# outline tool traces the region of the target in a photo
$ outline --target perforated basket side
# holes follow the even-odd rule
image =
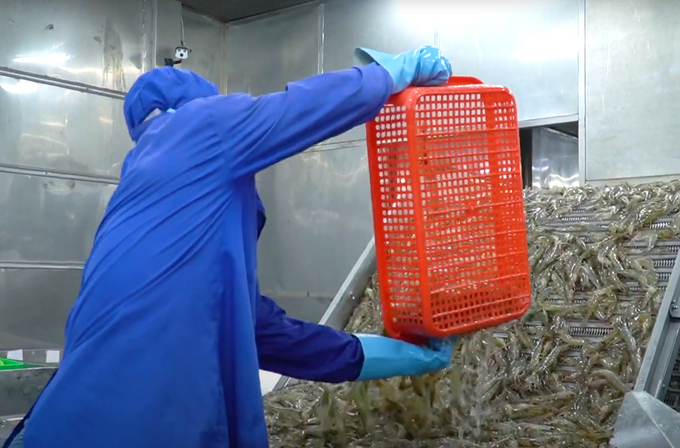
[[[386,329],[391,336],[399,338],[402,332],[401,324],[406,323],[421,326],[419,270],[418,257],[415,243],[416,231],[414,216],[412,174],[412,167],[409,155],[409,141],[407,135],[407,106],[388,104],[368,127],[369,165],[373,206],[375,239],[378,274],[381,285],[381,302],[383,309],[383,318]]]
[[[376,250],[384,323],[390,336],[413,341],[431,336],[443,337],[493,326],[522,316],[530,304],[530,286],[523,199],[516,106],[513,95],[503,87],[480,85],[463,85],[456,79],[447,86],[434,88],[414,88],[394,97],[367,129]]]
[[[431,312],[423,318],[429,334],[442,337],[492,326],[518,317],[525,312],[530,301],[527,252],[516,107],[513,97],[506,88],[487,86],[464,86],[429,91],[420,95],[415,106],[415,145],[417,149],[426,254],[430,293],[424,300],[429,300]]]

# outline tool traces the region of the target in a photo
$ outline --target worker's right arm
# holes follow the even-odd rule
[[[421,347],[383,336],[362,334],[353,335],[325,326],[303,321],[289,317],[273,300],[261,295],[257,310],[256,339],[260,369],[304,380],[336,383],[346,381],[358,381],[382,379],[398,376],[418,376],[445,368],[451,361],[454,342],[448,341],[432,348]]]
[[[361,373],[364,363],[364,357],[361,344],[358,338],[347,333],[325,326],[303,321],[287,316],[284,310],[268,297],[261,296],[257,306],[256,339],[260,369],[304,380],[336,383],[356,380]]]
[[[314,76],[288,85],[285,91],[256,97],[244,94],[234,94],[206,99],[213,126],[220,140],[225,142],[226,156],[230,174],[234,178],[252,175],[284,159],[299,153],[320,142],[343,133],[376,117],[393,91],[394,81],[389,72],[377,63],[372,63],[366,66]]]

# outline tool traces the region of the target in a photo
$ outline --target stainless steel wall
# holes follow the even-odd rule
[[[306,5],[253,20],[229,24],[227,55],[228,91],[262,94],[283,89],[287,82],[323,72],[351,67],[354,48],[360,45],[391,52],[401,52],[426,44],[439,45],[450,58],[456,74],[477,76],[487,82],[508,85],[518,98],[520,118],[526,125],[576,120],[578,112],[578,76],[579,0],[523,0],[510,2],[497,0],[440,2],[436,0],[330,0]],[[333,296],[372,235],[372,222],[363,128],[358,128],[277,165],[258,177],[259,188],[268,211],[269,220],[260,243],[260,278],[262,289],[281,302],[292,314],[309,318],[319,318],[324,306]]]
[[[680,160],[677,142],[680,138],[680,127],[677,120],[680,114],[680,60],[677,56],[680,39],[680,29],[677,25],[677,18],[680,14],[680,3],[666,0],[633,0],[624,2],[613,0],[587,0],[585,14],[586,49],[585,54],[585,128],[584,143],[586,181],[599,183],[634,178],[639,180],[680,175]]]
[[[192,70],[218,85],[226,94],[226,69],[224,60],[226,55],[226,26],[219,22],[188,10],[183,10],[182,14],[185,33],[185,45],[192,49],[189,59],[181,64],[182,68]]]
[[[82,267],[91,247],[94,233],[117,182],[122,160],[131,146],[122,114],[123,95],[138,76],[173,54],[180,41],[183,16],[186,44],[194,49],[187,66],[222,85],[223,25],[182,10],[180,3],[172,0],[126,0],[117,2],[74,0],[48,0],[42,1],[6,0],[1,2],[0,51],[0,349],[60,347],[63,343],[63,328],[68,311],[78,292]]]

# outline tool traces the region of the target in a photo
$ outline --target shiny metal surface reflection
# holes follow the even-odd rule
[[[425,45],[433,45],[435,41],[435,14],[410,14],[415,8],[406,1],[361,0],[325,1],[324,22],[323,68],[325,72],[349,68],[355,64],[353,56],[355,47],[363,46],[388,52],[397,53],[410,50]],[[365,127],[359,126],[341,136],[331,139],[331,142],[359,140],[365,139]],[[362,247],[369,241],[361,241]],[[422,5],[423,9],[428,7]]]
[[[12,78],[0,76],[0,159],[0,164],[40,168],[62,172],[83,174],[115,179],[119,174],[123,159],[132,146],[123,117],[123,101]]]
[[[5,173],[0,173],[0,263],[0,268],[3,262],[29,262],[33,263],[54,262],[84,262],[89,253],[95,232],[110,197],[115,189],[115,185]]]
[[[225,94],[226,92],[226,66],[225,62],[226,40],[226,26],[214,20],[184,9],[182,13],[185,33],[185,44],[193,50],[189,59],[181,64],[182,68],[194,71],[218,85]]]
[[[578,60],[579,50],[578,13],[578,0],[521,0],[517,1],[485,0],[474,2],[454,0],[441,7],[437,6],[437,25],[441,50],[451,59],[455,73],[481,78],[485,83],[505,85],[511,89],[517,100],[520,121],[574,114],[578,114]],[[412,9],[416,9],[420,3],[414,1]]]
[[[4,22],[0,29],[0,67],[6,67],[65,80],[126,92],[138,76],[156,66],[162,66],[165,57],[171,57],[181,40],[181,16],[185,15],[185,29],[187,41],[191,43],[194,57],[189,68],[221,84],[222,76],[214,77],[215,66],[223,60],[222,56],[216,57],[215,50],[223,45],[223,25],[182,9],[180,2],[173,0],[126,0],[117,2],[74,0],[48,0],[41,2],[6,0],[0,7]]]
[[[39,269],[24,268],[20,269],[0,269],[0,329],[0,349],[35,348],[45,348],[64,347],[64,326],[70,309],[79,291],[81,275],[81,270]]]
[[[68,312],[79,291],[82,266],[90,251],[94,235],[117,182],[122,162],[132,144],[128,136],[122,112],[124,93],[141,73],[161,64],[181,41],[182,15],[187,15],[185,33],[193,51],[189,68],[225,87],[221,73],[225,26],[182,9],[176,0],[126,0],[118,2],[71,0],[48,0],[40,2],[8,0],[0,3],[0,39],[3,43],[0,53],[0,349],[58,348],[63,345],[64,326]]]
[[[586,1],[585,28],[588,43],[585,54],[585,177],[587,182],[662,176],[677,176],[680,172],[680,158],[678,152],[680,101],[680,59],[677,55],[677,43],[680,39],[680,29],[677,25],[677,19],[680,15],[680,3],[662,0],[635,0],[622,3],[614,0]]]
[[[316,74],[318,70],[319,36],[319,19],[318,4],[312,4],[279,13],[254,21],[229,25],[226,54],[228,83],[227,88],[229,93],[242,92],[259,95],[283,90],[288,82],[304,78]]]
[[[227,1],[219,0],[184,0],[183,3],[193,8],[225,22],[228,22],[251,17],[309,2],[314,0],[231,0]]]
[[[655,448],[680,448],[680,414],[646,392],[634,391],[626,394],[616,421],[614,436],[609,445],[614,448],[636,448],[640,447]]]
[[[574,137],[559,132],[544,128],[538,128],[533,131],[533,144],[532,165],[533,179],[532,184],[533,188],[567,187],[579,185],[579,172],[578,139]]]
[[[372,236],[372,221],[366,147],[361,144],[334,150],[326,150],[322,147],[287,160],[261,174],[258,179],[258,186],[267,209],[269,219],[259,244],[259,272],[261,288],[274,298],[301,299],[297,308],[292,300],[286,300],[287,310],[294,315],[299,315],[295,309],[307,307],[307,298],[330,299],[335,295],[346,274],[344,265],[352,266]]]
[[[125,91],[142,72],[144,19],[144,0],[128,0],[117,2],[78,0],[49,0],[40,2],[16,0],[5,0],[0,7],[4,23],[0,28],[0,65],[64,79]]]

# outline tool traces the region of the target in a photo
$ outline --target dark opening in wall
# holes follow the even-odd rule
[[[520,141],[523,187],[528,188],[539,188],[578,185],[579,178],[578,143],[578,122],[570,122],[540,127],[522,128],[519,133]]]
[[[523,186],[525,188],[530,188],[532,184],[532,160],[533,132],[532,128],[526,128],[524,129],[520,129],[519,135],[521,152],[521,162]]]

